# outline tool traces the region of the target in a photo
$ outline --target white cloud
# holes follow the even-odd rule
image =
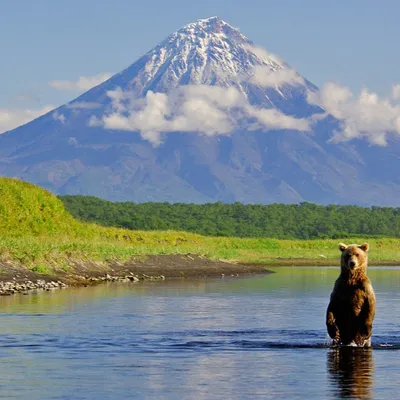
[[[325,111],[341,121],[341,127],[340,131],[335,132],[332,141],[337,142],[345,141],[353,139],[367,139],[370,143],[382,146],[387,145],[387,138],[389,133],[400,134],[400,104],[396,103],[398,99],[400,89],[399,85],[394,86],[391,97],[387,98],[381,98],[375,93],[371,92],[367,89],[363,89],[357,97],[347,88],[334,83],[327,83],[316,93],[309,93],[308,100],[311,104],[316,104],[322,107]]]
[[[397,84],[392,87],[392,99],[395,100],[400,100],[400,84]]]
[[[246,51],[250,51],[251,52],[259,58],[259,59],[268,64],[272,62],[280,66],[284,66],[282,61],[279,57],[272,53],[268,52],[265,48],[259,46],[248,44],[246,44],[243,46]]]
[[[260,126],[267,130],[282,129],[304,131],[310,130],[310,123],[308,119],[302,118],[294,118],[290,116],[284,114],[280,112],[275,109],[267,109],[251,107],[246,107],[249,116],[256,118]]]
[[[305,85],[304,78],[293,69],[273,54],[261,47],[253,45],[246,44],[243,46],[245,50],[252,53],[258,60],[252,68],[250,72],[250,76],[246,75],[241,77],[242,82],[248,82],[252,84],[261,86],[266,88],[271,87],[276,87],[284,85],[293,85],[291,86]]]
[[[64,114],[60,114],[58,111],[54,111],[56,112],[53,112],[52,116],[54,120],[61,122],[63,124],[65,123],[66,119],[65,115]]]
[[[253,70],[253,74],[250,78],[250,83],[264,87],[271,87],[280,86],[285,84],[294,86],[301,85],[305,84],[304,80],[295,70],[288,68],[284,68],[273,70],[266,66],[256,66]]]
[[[243,94],[239,92],[236,88],[232,87],[226,87],[203,85],[185,85],[187,86],[182,86],[180,90],[187,99],[200,98],[217,106],[224,108],[230,108],[236,106],[243,106],[247,102]]]
[[[96,102],[77,101],[76,102],[70,103],[66,105],[66,108],[71,109],[96,109],[101,107],[101,104]]]
[[[78,139],[75,137],[69,137],[68,142],[69,145],[73,146],[77,146],[78,144]]]
[[[167,94],[149,91],[144,99],[135,99],[132,93],[125,92],[118,88],[114,91],[109,91],[108,95],[112,101],[112,111],[98,119],[92,118],[88,125],[95,126],[102,126],[107,129],[123,130],[140,132],[143,138],[156,145],[161,144],[161,134],[165,132],[194,132],[206,135],[221,135],[228,134],[246,123],[248,127],[255,122],[258,129],[265,131],[269,130],[290,129],[305,131],[309,129],[308,121],[304,119],[298,119],[284,114],[276,110],[262,109],[250,105],[244,95],[235,88],[231,87],[226,88],[214,86],[200,85],[189,85],[179,87]]]
[[[50,86],[56,89],[66,91],[74,91],[81,92],[89,90],[93,87],[98,85],[109,79],[113,75],[110,73],[102,73],[92,76],[80,76],[77,81],[60,80],[56,80],[49,82]]]
[[[15,128],[19,126],[27,123],[36,118],[49,112],[55,108],[54,106],[48,105],[36,110],[30,109],[16,109],[0,108],[0,133],[3,133],[7,131]]]
[[[18,93],[15,98],[19,101],[35,103],[39,104],[40,102],[40,98],[37,96],[33,94],[29,93]]]

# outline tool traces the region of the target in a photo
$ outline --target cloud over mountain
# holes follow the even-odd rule
[[[387,145],[388,135],[392,134],[396,135],[400,135],[400,120],[399,85],[394,86],[391,95],[386,98],[381,98],[376,94],[364,88],[358,96],[354,95],[348,88],[334,83],[327,83],[316,93],[308,93],[308,102],[319,105],[325,109],[326,113],[331,114],[341,122],[341,128],[333,133],[332,142],[340,142],[349,141],[355,139],[365,139],[372,144],[382,146]]]
[[[10,130],[27,123],[36,118],[45,114],[55,108],[51,105],[46,105],[41,108],[37,109],[8,108],[0,108],[0,134],[6,131]]]
[[[81,92],[86,91],[102,83],[111,77],[113,75],[110,73],[101,73],[91,76],[80,76],[76,81],[60,80],[56,80],[49,82],[49,85],[57,90]]]
[[[112,102],[112,111],[102,116],[101,119],[93,118],[89,124],[93,126],[102,126],[106,129],[122,130],[140,132],[143,138],[158,146],[162,142],[161,134],[168,132],[188,132],[204,134],[208,136],[217,135],[226,135],[240,128],[245,129],[251,127],[266,131],[274,129],[292,129],[302,131],[310,130],[309,123],[306,119],[289,116],[275,109],[268,109],[251,105],[243,94],[236,87],[224,87],[201,85],[186,85],[174,89],[168,93],[156,93],[149,91],[144,99],[136,99],[134,93],[124,91],[119,88],[107,93]]]

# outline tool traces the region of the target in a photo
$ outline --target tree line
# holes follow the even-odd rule
[[[67,210],[76,218],[106,226],[112,226],[137,230],[179,230],[214,236],[257,237],[267,237],[285,239],[341,238],[353,236],[381,236],[400,237],[400,208],[384,207],[363,207],[351,205],[329,205],[325,206],[312,203],[304,202],[297,204],[271,204],[267,205],[234,203],[228,204],[219,202],[206,204],[166,203],[149,203],[111,202],[90,196],[69,196],[58,196],[63,202]]]

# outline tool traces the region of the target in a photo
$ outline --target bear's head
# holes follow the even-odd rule
[[[368,258],[367,253],[369,249],[369,244],[367,243],[360,245],[355,244],[347,245],[340,243],[339,248],[342,253],[341,256],[341,266],[342,270],[350,271],[354,271],[364,269],[368,268],[367,267]]]

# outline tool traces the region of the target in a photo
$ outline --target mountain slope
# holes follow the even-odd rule
[[[313,201],[319,203],[342,203],[399,205],[400,179],[395,171],[400,167],[398,142],[387,148],[371,147],[360,141],[337,144],[328,141],[340,123],[329,117],[312,124],[308,118],[323,111],[307,101],[307,93],[317,91],[316,87],[279,59],[256,46],[236,29],[216,17],[194,22],[174,33],[129,67],[67,104],[23,126],[0,136],[0,174],[17,177],[40,185],[56,193],[93,195],[111,200],[189,202],[201,203],[214,201],[256,203]]]

